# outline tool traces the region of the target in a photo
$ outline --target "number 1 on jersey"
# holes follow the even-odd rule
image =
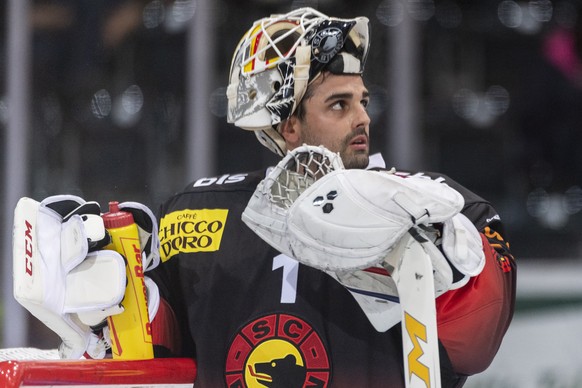
[[[274,271],[280,268],[283,268],[282,274],[281,303],[295,303],[296,299],[298,274],[299,263],[294,259],[282,254],[281,254],[273,258],[273,263],[272,270]]]

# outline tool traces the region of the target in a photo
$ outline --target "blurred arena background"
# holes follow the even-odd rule
[[[469,381],[471,387],[582,387],[582,53],[582,1],[444,0],[293,0],[1,0],[0,5],[0,141],[2,145],[2,268],[2,347],[31,346],[46,348],[58,346],[58,339],[16,305],[11,296],[11,241],[12,211],[21,195],[41,199],[52,194],[69,193],[100,202],[105,209],[109,200],[139,200],[155,210],[164,199],[194,179],[254,169],[273,163],[277,160],[248,133],[226,123],[226,88],[231,55],[241,35],[259,17],[308,5],[338,17],[368,16],[372,25],[372,46],[365,78],[373,99],[370,107],[372,152],[382,152],[388,164],[401,169],[419,169],[443,172],[492,202],[499,210],[507,227],[506,234],[520,267],[515,321],[497,359],[487,372]]]

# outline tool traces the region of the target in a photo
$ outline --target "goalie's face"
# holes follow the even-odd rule
[[[367,112],[367,108],[369,101],[369,93],[360,75],[337,75],[326,72],[311,84],[302,102],[304,111],[299,115],[294,115],[282,126],[282,134],[289,150],[305,144],[317,146],[322,145],[334,152],[339,152],[343,162],[346,168],[364,168],[368,165],[369,149],[369,129],[370,119]]]

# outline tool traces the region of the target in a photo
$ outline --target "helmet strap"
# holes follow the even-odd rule
[[[307,89],[309,81],[309,75],[311,54],[311,50],[309,46],[301,46],[296,49],[295,59],[296,57],[296,63],[294,73],[294,105],[291,113],[295,112],[296,108],[300,103]]]

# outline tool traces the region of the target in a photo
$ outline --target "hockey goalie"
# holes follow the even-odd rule
[[[361,312],[376,333],[385,333],[398,324],[402,325],[402,353],[407,387],[423,386],[440,387],[442,378],[435,298],[462,287],[481,272],[485,265],[480,234],[459,214],[465,202],[459,193],[440,182],[421,176],[404,178],[391,171],[346,170],[338,156],[322,147],[302,146],[291,152],[261,180],[252,194],[239,219],[262,240],[286,257],[323,274],[343,288],[359,306]],[[75,368],[101,362],[117,371],[117,379],[133,369],[164,370],[159,377],[147,377],[149,382],[167,379],[195,379],[197,354],[182,350],[196,335],[177,345],[181,329],[165,299],[160,297],[158,286],[149,277],[150,272],[164,286],[163,278],[153,270],[162,261],[168,264],[167,250],[160,248],[159,235],[166,243],[168,230],[167,218],[162,217],[158,235],[157,221],[150,210],[138,203],[121,203],[103,215],[98,204],[74,196],[62,195],[47,198],[39,203],[29,198],[22,198],[14,213],[14,292],[16,300],[62,338],[58,351],[60,359],[75,360],[64,364]],[[132,300],[127,298],[143,288],[131,286],[131,274],[126,271],[127,257],[137,252],[141,260],[141,272],[146,298],[147,328],[142,335],[124,343],[112,317],[122,316]],[[137,233],[124,236],[135,243],[125,250],[116,249],[111,240],[120,224],[106,223],[110,215],[130,214]],[[259,369],[249,369],[251,375],[242,381],[262,381]],[[208,218],[201,226],[185,225],[172,229],[213,228]],[[127,359],[120,358],[119,349],[139,351]],[[181,358],[147,360],[155,354],[162,356],[173,355]],[[54,382],[56,377],[45,373],[39,380]],[[192,320],[205,326],[206,321],[199,315]],[[139,329],[141,316],[133,320],[133,327]],[[75,378],[67,377],[65,383],[79,383]],[[281,303],[288,306],[290,302],[281,296]],[[147,363],[159,363],[158,369]],[[138,353],[145,348],[153,352]],[[454,276],[451,267],[461,275]]]
[[[200,177],[163,203],[157,217],[140,203],[122,203],[112,207],[106,216],[97,204],[72,196],[55,196],[39,202],[24,198],[15,209],[14,295],[21,304],[62,338],[59,357],[81,363],[107,359],[113,364],[157,362],[161,357],[191,361],[189,383],[201,387],[461,387],[470,376],[488,368],[511,321],[515,291],[515,263],[503,236],[500,217],[489,203],[443,174],[396,171],[370,153],[368,105],[371,97],[362,77],[370,43],[368,18],[338,19],[311,8],[301,8],[257,20],[242,37],[232,58],[227,90],[229,123],[254,133],[261,144],[282,158],[276,166],[249,172]],[[136,228],[129,234],[128,225],[110,214],[130,213]],[[123,360],[123,355],[130,350],[141,360]],[[129,342],[120,327],[132,328]]]

